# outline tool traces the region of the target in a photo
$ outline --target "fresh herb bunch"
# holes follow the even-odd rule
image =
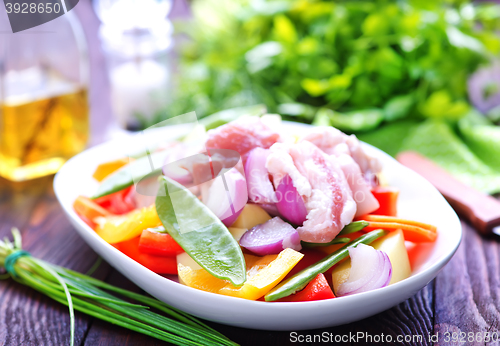
[[[193,2],[194,20],[178,27],[190,36],[182,50],[174,95],[168,109],[159,116],[164,118],[195,110],[200,117],[223,109],[260,103],[265,104],[270,112],[277,112],[298,121],[333,125],[347,132],[365,131],[377,127],[380,123],[408,117],[458,119],[469,110],[466,86],[467,77],[481,64],[500,52],[500,38],[495,32],[500,26],[500,6],[493,4],[472,4],[466,1],[382,1],[256,0],[198,0]]]
[[[69,307],[71,325],[71,346],[74,344],[74,309],[89,315],[143,334],[177,345],[226,345],[231,346],[238,345],[195,318],[156,299],[113,286],[91,277],[32,257],[27,253],[22,251],[21,236],[17,229],[13,229],[13,243],[7,239],[0,241],[0,266],[8,272],[0,278],[6,279],[11,277],[19,283],[33,288],[53,299]],[[134,304],[116,296],[114,294],[135,301],[139,304]],[[149,310],[153,308],[171,317],[167,317]]]

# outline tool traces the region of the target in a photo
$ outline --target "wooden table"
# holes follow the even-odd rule
[[[445,333],[475,333],[498,332],[500,317],[500,248],[497,239],[485,239],[463,222],[464,235],[462,244],[451,261],[431,283],[405,302],[385,312],[359,322],[329,329],[299,332],[296,336],[319,335],[325,332],[346,337],[360,332],[372,335],[391,335],[394,344],[419,345],[433,344],[428,337],[439,333],[439,344],[460,344],[445,341]],[[52,176],[21,184],[12,184],[4,180],[0,180],[0,237],[9,236],[11,227],[18,227],[22,232],[25,248],[34,256],[84,273],[94,264],[98,257],[78,235],[65,217],[54,195],[52,187]],[[69,317],[67,308],[29,288],[24,287],[9,279],[0,283],[0,345],[69,345]],[[83,22],[89,42],[92,71],[91,104],[94,120],[110,113],[103,57],[97,39],[98,23],[88,1],[80,1],[75,10]],[[115,326],[76,312],[76,345],[162,345],[166,343]],[[212,324],[215,328],[242,345],[278,345],[292,343],[293,339],[289,332],[274,332],[249,330]],[[103,263],[95,274],[99,278],[111,283],[139,291],[137,287],[129,282],[109,265]],[[407,342],[395,343],[397,336],[406,336]],[[461,344],[473,345],[486,343],[468,341]],[[355,342],[347,341],[342,344],[350,344]]]

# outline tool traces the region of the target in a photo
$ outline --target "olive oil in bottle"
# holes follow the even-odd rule
[[[0,176],[13,181],[22,181],[55,173],[67,159],[84,149],[88,139],[89,131],[87,89],[50,74],[42,73],[39,69],[31,68],[11,75],[7,74],[4,80],[4,97],[0,99]]]

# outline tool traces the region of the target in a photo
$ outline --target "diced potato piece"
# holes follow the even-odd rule
[[[400,229],[396,231],[391,232],[386,236],[376,241],[370,245],[376,249],[385,252],[388,256],[391,262],[392,268],[392,277],[389,284],[392,284],[408,278],[411,274],[411,269],[407,251],[405,246],[403,233]],[[332,272],[332,282],[334,287],[334,291],[337,291],[340,285],[348,280],[351,267],[350,259],[347,259],[340,263]]]
[[[194,270],[202,269],[202,267],[185,252],[181,253],[182,254],[177,255],[177,263],[180,264],[181,264],[186,267],[189,267]]]
[[[233,227],[229,227],[228,229],[231,234],[238,243],[242,236],[248,229],[242,228]]]
[[[265,210],[258,206],[254,204],[246,204],[243,210],[239,216],[236,220],[230,227],[239,228],[250,229],[257,225],[262,224],[272,218],[269,215]]]
[[[411,269],[408,255],[404,241],[404,236],[402,230],[398,230],[389,233],[388,235],[378,240],[371,244],[375,249],[383,251],[388,255],[392,265],[392,277],[389,284],[392,284],[408,278],[411,274]]]
[[[304,256],[299,252],[288,248],[276,255],[268,255],[263,257],[258,261],[254,265],[248,272],[249,279],[240,287],[236,287],[229,283],[218,292],[221,294],[238,297],[251,300],[255,300],[263,296],[278,284],[299,261]]]
[[[351,262],[349,258],[347,258],[347,259],[343,261],[334,268],[332,272],[332,282],[335,294],[338,292],[339,286],[348,280],[349,278],[351,266]]]

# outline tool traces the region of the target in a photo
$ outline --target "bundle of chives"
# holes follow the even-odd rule
[[[5,268],[6,274],[0,275],[0,279],[12,278],[19,283],[33,288],[53,299],[69,307],[71,326],[71,346],[74,346],[74,331],[75,327],[74,310],[80,311],[86,314],[152,337],[177,345],[224,345],[233,346],[237,344],[195,318],[156,299],[116,287],[86,275],[31,257],[28,252],[22,251],[21,236],[17,229],[12,229],[13,243],[6,238],[0,242],[0,266]],[[140,304],[130,303],[114,295],[109,292],[134,300]],[[149,310],[150,306],[170,316],[170,318]]]

